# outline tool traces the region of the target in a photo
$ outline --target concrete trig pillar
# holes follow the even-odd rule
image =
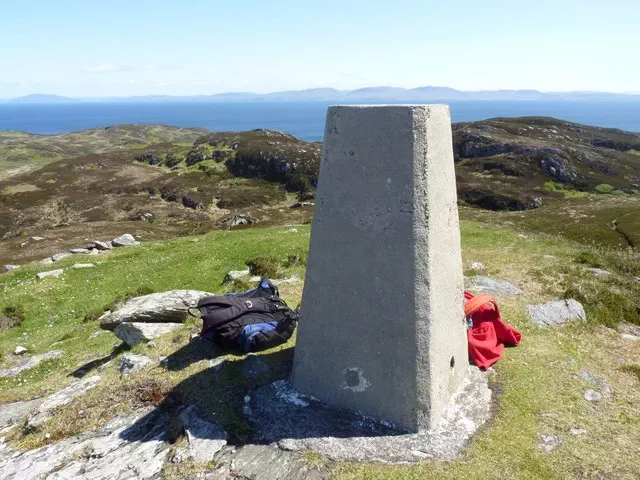
[[[335,406],[355,410],[391,422],[410,432],[435,427],[469,366],[463,302],[463,281],[450,115],[447,105],[392,105],[387,106],[335,106],[328,109],[315,211],[295,356],[293,382],[296,389]]]

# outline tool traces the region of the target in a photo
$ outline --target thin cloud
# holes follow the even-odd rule
[[[91,73],[106,73],[123,72],[132,71],[135,69],[130,66],[118,66],[110,64],[100,64],[102,65],[91,66],[86,68],[85,70]]]

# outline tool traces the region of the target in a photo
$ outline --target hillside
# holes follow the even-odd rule
[[[8,402],[37,399],[77,385],[89,385],[65,403],[59,398],[46,404],[56,414],[43,420],[21,420],[5,431],[0,461],[6,476],[28,466],[38,472],[64,475],[84,467],[98,478],[114,468],[146,469],[150,478],[196,478],[207,471],[209,478],[289,478],[380,479],[599,478],[634,479],[640,469],[640,456],[629,454],[640,447],[640,366],[640,337],[631,322],[639,323],[633,277],[640,275],[638,255],[625,251],[600,250],[553,235],[525,233],[515,227],[499,227],[490,220],[461,222],[464,266],[481,261],[487,275],[509,281],[521,288],[524,293],[499,300],[503,318],[522,331],[524,340],[517,348],[508,349],[489,377],[494,394],[492,419],[473,439],[460,458],[450,461],[426,460],[414,465],[392,465],[374,462],[337,462],[311,451],[300,454],[260,443],[246,405],[255,388],[289,376],[295,341],[252,357],[221,351],[197,337],[199,322],[189,319],[182,328],[129,350],[110,333],[100,330],[96,317],[125,297],[172,289],[195,289],[221,293],[235,288],[222,282],[227,271],[239,269],[258,256],[275,264],[279,278],[295,279],[279,287],[289,305],[297,305],[302,291],[310,230],[308,226],[259,228],[216,232],[158,242],[144,242],[138,248],[120,249],[95,257],[62,259],[55,267],[34,265],[0,276],[0,305],[4,315],[21,315],[21,322],[0,332],[0,370],[13,368],[24,360],[11,353],[19,344],[28,348],[28,355],[62,352],[13,377],[0,377],[0,421],[7,421]],[[229,443],[208,463],[188,459],[188,439],[180,414],[187,405],[196,405],[201,416],[226,431]],[[537,328],[526,319],[525,305],[559,298],[577,298],[584,304],[589,321],[556,328]],[[153,364],[129,375],[120,372],[129,354],[147,356]],[[127,449],[125,441],[103,436],[115,425],[127,427],[136,450]],[[35,273],[50,268],[66,268],[62,276],[38,281]],[[598,278],[587,271],[587,260],[611,272]],[[94,268],[72,269],[74,262],[94,262]],[[141,416],[157,428],[147,434]],[[93,447],[72,441],[95,438]],[[252,373],[250,365],[262,365],[261,374]],[[59,454],[65,449],[78,455]]]
[[[156,125],[117,125],[105,128],[100,128],[56,135],[39,135],[22,132],[8,131],[0,131],[0,180],[13,174],[28,171],[39,166],[64,158],[74,157],[82,155],[97,154],[134,148],[143,148],[156,143],[174,142],[179,143],[186,142],[190,143],[205,132],[205,129],[172,127]]]
[[[206,133],[201,130],[151,126],[119,126],[55,136],[40,136],[9,132],[0,133],[0,163],[18,165],[27,158],[26,172],[11,171],[11,177],[0,180],[0,247],[0,258],[6,263],[21,263],[37,259],[41,252],[23,239],[36,235],[49,237],[47,254],[76,246],[87,237],[113,237],[125,231],[151,239],[167,238],[206,230],[237,223],[262,225],[310,221],[321,153],[321,144],[302,141],[286,133],[270,130]],[[458,191],[463,218],[486,219],[489,211],[500,211],[500,221],[518,225],[525,230],[559,233],[576,240],[589,239],[600,244],[632,247],[640,243],[640,134],[587,126],[546,118],[529,117],[454,124],[453,129]],[[288,208],[301,201],[303,208]]]

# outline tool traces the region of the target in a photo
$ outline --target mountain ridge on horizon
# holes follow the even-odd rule
[[[590,91],[546,92],[529,89],[509,89],[466,91],[454,89],[449,87],[425,86],[408,89],[400,87],[375,86],[349,90],[341,90],[329,87],[321,87],[298,90],[286,90],[267,93],[241,92],[225,92],[213,94],[187,95],[144,95],[117,97],[112,96],[98,97],[70,97],[53,94],[38,93],[12,98],[0,99],[0,103],[7,104],[70,103],[164,102],[217,101],[322,101],[385,101],[408,102],[467,100],[617,100],[640,100],[640,93],[621,93]]]

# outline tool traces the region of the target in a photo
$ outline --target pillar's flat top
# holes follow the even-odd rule
[[[447,108],[450,106],[447,104],[337,104],[333,105],[330,105],[329,108],[334,108],[365,109],[390,108],[401,108],[422,109],[443,108]]]

